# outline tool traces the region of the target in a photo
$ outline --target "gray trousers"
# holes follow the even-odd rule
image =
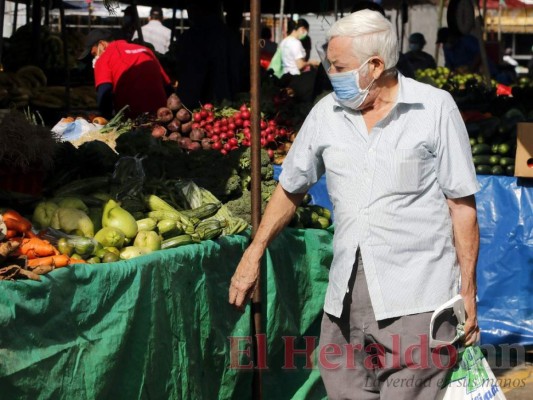
[[[358,253],[356,265],[349,284],[349,290],[345,298],[343,312],[339,319],[324,312],[322,321],[319,348],[319,367],[329,399],[336,400],[344,399],[365,400],[433,400],[447,373],[454,356],[454,350],[447,348],[430,351],[428,341],[430,318],[433,313],[423,313],[376,321],[372,308],[361,259]],[[440,329],[440,333],[452,338],[456,329],[449,324]]]

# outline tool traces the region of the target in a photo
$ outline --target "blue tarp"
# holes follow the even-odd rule
[[[531,296],[533,289],[533,180],[510,177],[477,175],[482,188],[476,195],[480,233],[480,248],[477,273],[478,291],[478,317],[482,333],[482,344],[514,344],[529,345],[533,344],[533,312]],[[326,207],[332,211],[332,205],[327,192],[324,175],[309,191],[313,198],[312,203]],[[275,179],[280,175],[281,167],[275,165]]]

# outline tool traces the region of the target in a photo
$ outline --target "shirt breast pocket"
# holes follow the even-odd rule
[[[425,169],[428,162],[429,154],[425,149],[419,148],[414,149],[396,149],[391,151],[391,163],[390,184],[391,190],[395,193],[413,193],[422,190],[423,186],[423,178],[425,175]]]

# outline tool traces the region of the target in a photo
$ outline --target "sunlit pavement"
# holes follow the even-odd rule
[[[512,368],[507,370],[500,370],[496,368],[492,369],[501,386],[507,400],[529,400],[533,399],[533,349],[529,348],[526,354],[525,360],[522,361]]]

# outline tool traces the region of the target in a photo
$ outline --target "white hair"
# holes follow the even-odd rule
[[[361,63],[374,56],[378,56],[383,59],[386,71],[396,66],[399,56],[398,41],[391,22],[380,13],[376,11],[366,9],[355,12],[339,20],[332,25],[327,34],[327,40],[340,36],[353,38],[352,45],[354,55],[357,59]]]

